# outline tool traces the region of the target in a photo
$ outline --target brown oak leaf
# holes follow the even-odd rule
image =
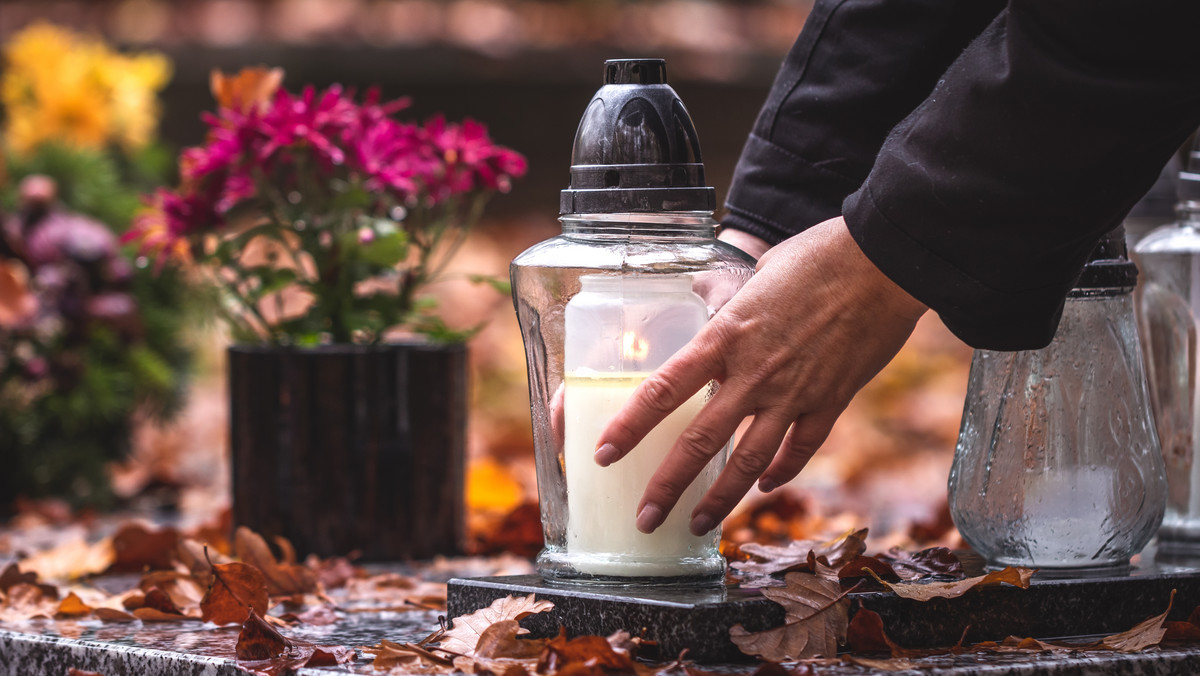
[[[850,530],[828,541],[802,540],[794,541],[785,546],[767,545],[755,543],[748,543],[740,546],[741,552],[752,557],[753,560],[732,563],[733,567],[746,573],[771,574],[802,569],[811,571],[810,552],[818,562],[834,568],[838,568],[866,551],[865,539],[868,529]]]
[[[1172,589],[1166,610],[1161,614],[1150,618],[1140,623],[1129,630],[1103,638],[1100,642],[1101,647],[1121,652],[1135,652],[1157,645],[1162,641],[1167,630],[1163,625],[1172,607],[1176,591]]]
[[[285,558],[281,561],[276,559],[267,543],[262,536],[243,526],[237,529],[235,536],[235,551],[241,560],[259,569],[266,578],[269,594],[273,596],[283,596],[308,593],[317,591],[317,582],[315,574],[306,567],[287,560],[289,553],[294,558],[290,545],[282,550]]]
[[[730,629],[731,639],[743,653],[774,661],[789,661],[819,656],[834,657],[839,642],[845,638],[848,622],[849,603],[838,582],[805,573],[790,573],[785,577],[786,587],[762,589],[764,596],[783,606],[785,611],[785,623],[781,626],[761,632],[750,633],[740,623]]]
[[[202,620],[220,625],[245,622],[252,611],[264,617],[269,607],[269,598],[265,576],[255,567],[246,563],[234,562],[225,564],[213,564],[212,569],[212,582],[200,604]]]
[[[975,588],[1003,584],[1008,584],[1024,589],[1028,589],[1031,577],[1035,570],[1026,568],[1007,567],[1002,570],[989,573],[981,576],[950,582],[914,583],[890,583],[875,578],[902,598],[920,601],[927,601],[933,598],[956,598]]]
[[[495,600],[490,606],[478,610],[468,615],[455,618],[443,637],[440,644],[442,649],[456,654],[469,656],[473,655],[482,633],[493,624],[507,620],[519,620],[530,615],[547,611],[553,609],[554,604],[546,600],[537,600],[532,593],[524,597],[509,596]]]

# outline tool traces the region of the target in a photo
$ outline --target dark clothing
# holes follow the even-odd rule
[[[851,233],[866,255],[892,280],[935,311],[955,334],[976,348],[1027,349],[1045,346],[1053,337],[1065,297],[1099,236],[1115,227],[1155,179],[1164,163],[1200,122],[1200,3],[1196,0],[1011,0],[818,0],[800,36],[785,61],[740,159],[727,201],[725,225],[755,234],[774,244],[821,221],[843,213]]]

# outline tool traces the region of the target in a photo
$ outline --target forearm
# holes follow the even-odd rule
[[[996,0],[817,0],[797,42],[785,60],[741,156],[726,203],[729,213],[724,224],[773,244],[841,213],[842,199],[862,185],[889,130],[925,98],[946,68],[1004,5]]]
[[[951,67],[931,95],[891,133],[863,187],[848,198],[843,207],[850,232],[871,261],[900,286],[939,313],[951,330],[975,347],[1023,349],[1043,346],[1053,337],[1064,298],[1099,235],[1115,227],[1153,181],[1165,161],[1200,121],[1200,54],[1189,37],[1200,16],[1200,3],[1188,0],[1131,5],[1113,0],[1014,0]]]

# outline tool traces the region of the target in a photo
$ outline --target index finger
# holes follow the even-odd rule
[[[652,430],[672,412],[718,376],[716,360],[693,341],[681,349],[640,384],[618,412],[609,422],[598,438],[595,461],[602,466],[607,466],[625,456]]]

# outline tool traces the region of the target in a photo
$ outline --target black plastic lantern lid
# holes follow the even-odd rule
[[[715,211],[715,189],[706,185],[698,138],[689,114],[677,94],[666,82],[665,60],[660,59],[622,59],[605,61],[604,84],[589,102],[578,127],[573,148],[570,187],[561,192],[560,214],[684,211]]]
[[[1132,292],[1136,285],[1138,273],[1137,266],[1128,259],[1124,226],[1119,226],[1103,237],[1094,249],[1072,291],[1072,296],[1115,295]]]

